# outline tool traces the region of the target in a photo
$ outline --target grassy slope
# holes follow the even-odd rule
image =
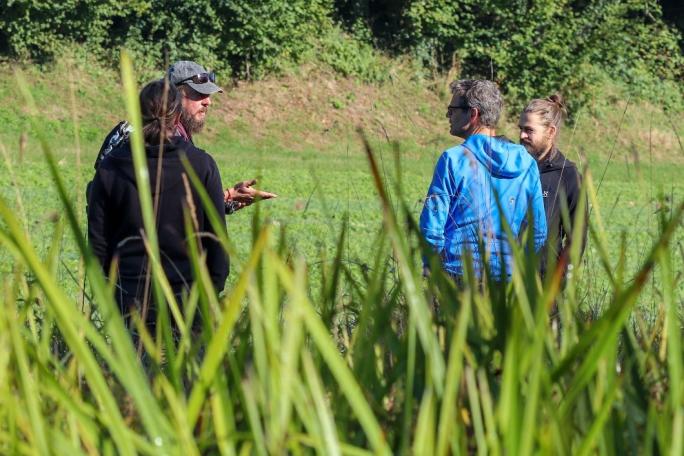
[[[420,84],[402,72],[385,86],[370,86],[305,67],[298,74],[251,83],[243,83],[215,97],[207,128],[195,142],[215,155],[226,186],[244,178],[259,177],[262,186],[281,195],[277,200],[261,204],[264,214],[285,226],[297,249],[314,263],[325,250],[330,256],[343,215],[348,213],[351,230],[347,253],[351,261],[371,261],[364,255],[380,226],[380,214],[356,129],[361,126],[376,147],[385,173],[391,182],[394,178],[394,153],[389,141],[398,141],[406,197],[418,216],[434,163],[440,152],[456,141],[448,135],[444,112],[448,97],[446,80]],[[613,248],[617,251],[622,231],[627,234],[629,269],[635,267],[648,247],[651,229],[657,224],[655,196],[662,191],[678,201],[682,198],[684,153],[678,139],[684,137],[683,113],[666,116],[655,106],[627,100],[614,85],[597,89],[595,101],[582,112],[576,114],[577,122],[563,132],[562,148],[573,161],[590,166],[597,183],[606,172],[598,193]],[[105,134],[124,114],[117,73],[63,60],[48,68],[26,67],[22,73],[29,83],[66,177],[72,184],[75,204],[92,174],[91,164]],[[14,200],[19,192],[35,240],[47,247],[52,229],[46,229],[53,212],[60,210],[35,139],[26,129],[27,109],[15,86],[13,70],[5,63],[0,69],[0,147],[10,155],[19,189],[13,189],[5,160],[1,166],[0,195]],[[229,217],[230,232],[238,248],[232,265],[239,269],[249,247],[251,209]],[[585,258],[587,303],[601,303],[603,294],[602,276],[598,274],[597,255],[590,245]],[[74,86],[82,165],[78,172],[70,89]],[[72,271],[79,260],[67,243],[62,260]],[[503,131],[511,138],[518,136],[514,119],[504,122]],[[10,270],[7,253],[0,253],[0,271]],[[69,281],[67,271],[61,270],[65,281]]]

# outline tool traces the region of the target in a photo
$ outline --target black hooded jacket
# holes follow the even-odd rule
[[[163,267],[172,286],[176,288],[192,282],[192,271],[184,225],[184,210],[189,207],[194,213],[192,219],[203,248],[207,253],[207,268],[217,289],[222,291],[229,271],[228,257],[216,239],[213,230],[199,197],[188,180],[186,188],[183,177],[185,171],[181,162],[181,156],[185,156],[205,187],[217,212],[223,218],[225,214],[223,189],[217,165],[210,155],[179,137],[174,137],[163,149],[161,181],[157,219],[157,233]],[[144,228],[131,151],[129,142],[125,142],[108,154],[99,164],[93,181],[88,207],[88,229],[89,243],[107,273],[115,254],[119,259],[119,277],[124,280],[136,280],[145,276],[146,252],[140,235]],[[156,187],[156,171],[160,153],[160,146],[147,146],[146,151],[150,182],[153,194]],[[187,191],[191,187],[192,198],[188,200]]]
[[[576,219],[580,196],[581,176],[574,163],[566,158],[558,149],[554,148],[548,157],[538,163],[547,222],[548,230],[547,242],[542,253],[542,273],[545,272],[548,255],[552,254],[551,258],[558,259],[563,253],[569,249],[572,241],[572,224]],[[587,214],[585,211],[585,221],[582,232],[580,257],[583,252],[586,243],[587,227]],[[564,223],[562,214],[564,205],[567,205],[570,224]]]

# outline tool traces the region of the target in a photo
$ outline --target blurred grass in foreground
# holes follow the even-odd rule
[[[373,264],[362,267],[343,261],[347,227],[343,224],[334,258],[324,258],[314,299],[305,260],[291,257],[285,234],[261,220],[257,205],[252,225],[254,245],[232,288],[218,300],[196,250],[195,285],[186,303],[164,300],[165,278],[158,270],[154,275],[160,308],[160,333],[142,336],[149,359],[144,369],[116,308],[111,287],[89,250],[49,146],[43,136],[42,147],[64,207],[64,214],[54,225],[52,248],[40,258],[8,201],[0,200],[0,247],[17,260],[13,276],[4,278],[0,311],[0,451],[4,454],[276,454],[283,453],[358,454],[381,453],[448,454],[682,454],[684,450],[684,395],[680,277],[674,266],[683,260],[671,242],[682,221],[684,203],[659,210],[659,233],[634,276],[626,278],[622,256],[615,269],[606,249],[606,232],[590,174],[586,188],[592,209],[590,234],[611,285],[606,310],[591,321],[580,314],[574,273],[561,294],[559,273],[542,283],[535,272],[537,259],[516,247],[512,282],[504,287],[487,280],[481,288],[470,273],[460,288],[436,266],[428,279],[423,279],[419,259],[422,247],[416,225],[402,195],[400,161],[396,161],[396,195],[391,202],[370,146],[367,151],[383,211],[383,228],[373,243]],[[64,231],[76,238],[90,286],[85,306],[66,297],[55,276]],[[640,293],[657,276],[662,298],[653,321],[641,321],[633,311]],[[124,57],[123,72],[131,118],[138,98]],[[552,330],[547,313],[554,302],[559,304],[563,324],[559,332]],[[170,319],[175,319],[183,334],[177,347],[169,336]],[[191,333],[192,313],[201,312],[204,325],[200,335]],[[219,230],[226,251],[233,251],[225,228]],[[139,176],[145,160],[137,160]]]

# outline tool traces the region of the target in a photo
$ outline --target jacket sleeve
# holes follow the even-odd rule
[[[569,250],[573,241],[572,237],[574,227],[578,220],[579,201],[581,196],[581,176],[577,170],[573,167],[574,173],[570,178],[567,186],[568,192],[567,198],[568,204],[568,214],[571,225],[564,231],[565,237],[563,240],[562,251]],[[580,234],[581,236],[580,259],[586,246],[588,223],[588,203],[585,195],[585,210]]]
[[[445,226],[448,219],[451,201],[456,196],[457,182],[455,182],[453,164],[446,152],[441,156],[436,165],[430,187],[429,187],[420,218],[420,228],[423,235],[428,244],[437,252],[441,253],[444,249],[445,236],[444,235]]]
[[[217,291],[222,291],[229,273],[229,259],[220,242],[212,238],[207,237],[203,237],[203,246],[207,254],[207,267]],[[207,174],[205,183],[206,189],[212,201],[214,207],[225,227],[225,208],[223,188],[218,168],[214,160],[208,155],[209,163],[209,170]],[[208,231],[215,235],[217,235],[209,220],[207,215],[207,211],[204,211],[205,217],[204,225]]]
[[[106,203],[107,197],[102,178],[101,170],[98,170],[89,186],[87,193],[87,206],[88,238],[89,244],[93,252],[99,261],[105,273],[108,273],[111,260],[110,255],[111,248],[106,229],[108,225],[106,218],[107,212]]]
[[[539,252],[544,245],[547,239],[547,234],[548,230],[543,198],[540,175],[536,163],[535,163],[531,169],[531,177],[532,181],[530,198],[532,215],[534,224],[534,239],[535,251]]]

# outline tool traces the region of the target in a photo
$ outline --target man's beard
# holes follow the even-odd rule
[[[554,146],[548,137],[544,140],[535,144],[528,142],[521,142],[521,144],[533,157],[537,158],[541,156],[551,148]]]
[[[205,118],[202,118],[202,120],[197,120],[191,115],[189,115],[183,110],[181,114],[181,121],[187,133],[191,135],[198,133],[203,129],[205,122]]]

